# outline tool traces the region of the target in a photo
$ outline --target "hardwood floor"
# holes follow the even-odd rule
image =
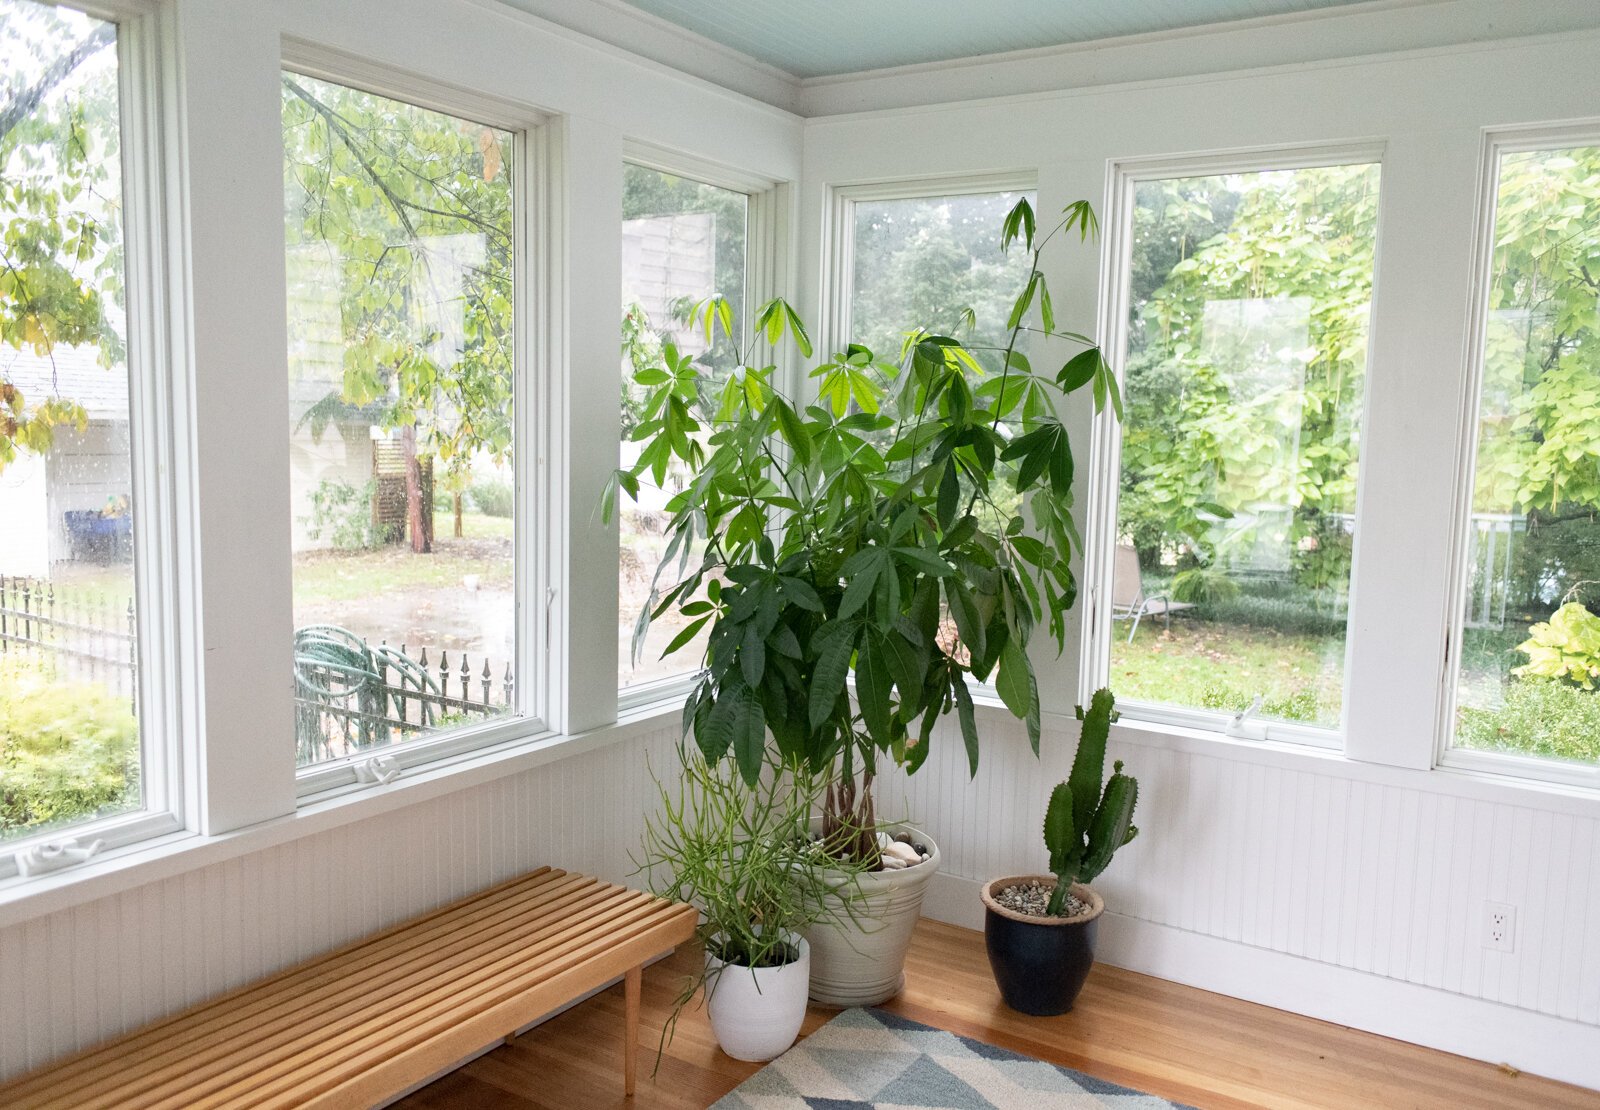
[[[1110,967],[1096,967],[1073,1013],[1050,1019],[1029,1018],[1003,1007],[990,975],[980,933],[927,921],[919,926],[907,966],[907,989],[884,1008],[925,1023],[1208,1110],[1240,1108],[1369,1110],[1514,1110],[1600,1110],[1600,1094],[1543,1079],[1512,1075],[1495,1067]],[[660,1029],[685,972],[699,956],[683,950],[645,972],[639,1092],[631,1103],[623,1098],[621,1080],[623,1000],[620,984],[398,1103],[409,1110],[613,1110],[700,1110],[760,1068],[729,1059],[718,1051],[702,1008],[686,1009],[656,1075],[650,1074]],[[837,1013],[812,1007],[802,1036]]]

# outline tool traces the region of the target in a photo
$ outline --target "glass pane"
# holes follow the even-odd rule
[[[1000,248],[1003,217],[1024,197],[1035,203],[1033,192],[1002,192],[860,201],[853,202],[850,339],[869,347],[880,360],[899,365],[906,333],[917,328],[962,339],[989,372],[1003,368],[1008,316],[1030,273],[1029,254],[1017,243],[1008,253]],[[995,506],[978,505],[977,513],[996,528],[1016,507],[1003,490]],[[1016,349],[1026,356],[1033,350],[1033,334],[1024,330],[1017,338]],[[888,447],[890,432],[879,433],[881,447]],[[1020,424],[1008,419],[1006,426],[1020,432]],[[966,478],[961,488],[971,492]]]
[[[513,459],[513,136],[498,129],[289,72],[283,78],[293,525],[293,573],[298,761],[302,766],[512,714],[516,684]]]
[[[978,194],[854,202],[850,339],[865,345],[886,361],[897,362],[906,330],[916,327],[961,338],[973,348],[1002,347],[1008,338],[1006,320],[1029,272],[1029,258],[1020,247],[1002,253],[999,234],[1004,215],[1025,195],[1032,201],[1033,193],[995,192]],[[1003,364],[999,351],[989,351],[984,359],[997,369]]]
[[[670,342],[710,370],[709,382],[716,382],[739,362],[739,349],[719,329],[708,344],[703,330],[687,327],[689,307],[716,294],[725,299],[733,312],[733,336],[743,338],[748,195],[629,164],[624,169],[622,256],[622,466],[632,465],[639,451],[630,439],[640,419],[644,390],[631,382],[634,370],[659,364],[662,343]],[[664,506],[686,476],[669,474],[666,489],[642,488],[639,501],[620,497],[619,640],[619,685],[624,688],[690,673],[699,668],[709,629],[667,657],[661,656],[685,623],[674,611],[653,622],[635,651],[635,624],[649,602],[653,584],[663,594],[677,581],[678,558],[665,568]],[[697,419],[708,430],[716,402],[713,388],[706,388]],[[687,554],[698,561],[701,548]]]
[[[1501,158],[1484,342],[1484,381],[1480,403],[1455,741],[1458,746],[1590,763],[1600,760],[1600,497],[1600,146],[1508,154]]]
[[[126,357],[115,26],[71,11],[22,0],[0,0],[0,272],[0,785],[0,840],[141,807],[141,754],[137,713],[129,385]]]
[[[1136,186],[1128,275],[1130,307],[1117,545],[1114,562],[1110,684],[1123,699],[1230,713],[1256,706],[1254,716],[1336,728],[1341,718],[1347,610],[1380,167],[1351,165],[1151,181]]]

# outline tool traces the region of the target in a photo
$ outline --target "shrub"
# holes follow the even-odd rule
[[[1222,570],[1209,566],[1199,566],[1177,572],[1172,580],[1171,591],[1173,598],[1178,601],[1194,603],[1213,603],[1232,600],[1240,596],[1240,587]]]
[[[1310,601],[1287,597],[1265,597],[1242,594],[1234,598],[1202,602],[1192,613],[1193,618],[1224,624],[1247,625],[1271,629],[1282,633],[1324,637],[1342,637],[1346,629],[1346,619],[1343,613],[1320,608]]]
[[[373,524],[372,507],[377,485],[372,479],[359,488],[338,478],[325,478],[311,494],[312,511],[303,521],[311,538],[319,540],[326,536],[337,550],[361,550],[379,547],[392,539],[392,526]]]
[[[480,479],[473,484],[470,491],[472,501],[477,510],[487,516],[509,518],[513,516],[514,508],[514,490],[511,483],[494,479]]]
[[[57,682],[48,670],[13,660],[0,667],[0,835],[78,820],[131,807],[138,799],[139,757],[136,722],[128,701],[91,682]]]
[[[1572,601],[1563,605],[1547,621],[1533,624],[1528,638],[1516,648],[1530,658],[1528,663],[1513,670],[1513,674],[1538,678],[1564,680],[1591,691],[1600,678],[1600,619],[1579,602]]]
[[[1463,706],[1458,711],[1457,743],[1464,747],[1591,762],[1600,761],[1600,695],[1565,683],[1536,679],[1510,682],[1505,689],[1505,700],[1499,709],[1489,710]]]

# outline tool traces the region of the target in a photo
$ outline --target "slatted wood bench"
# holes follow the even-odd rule
[[[622,976],[625,982],[624,1090],[634,1094],[642,966],[691,938],[697,921],[694,909],[562,870],[545,867],[1,1086],[0,1108],[186,1110],[199,1107],[366,1108],[394,1097],[499,1039]]]

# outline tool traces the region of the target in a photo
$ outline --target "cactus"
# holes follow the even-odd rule
[[[1053,789],[1044,823],[1044,838],[1057,884],[1047,908],[1049,916],[1060,916],[1072,883],[1092,881],[1108,866],[1116,850],[1131,841],[1139,831],[1131,822],[1137,799],[1137,780],[1123,773],[1121,760],[1114,763],[1114,773],[1101,790],[1101,780],[1110,724],[1118,718],[1111,690],[1103,688],[1094,693],[1087,712],[1080,705],[1077,716],[1084,722],[1070,777]]]

